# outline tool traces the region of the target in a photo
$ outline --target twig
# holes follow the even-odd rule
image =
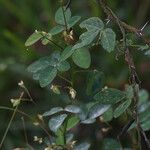
[[[0,149],[1,149],[3,144],[8,132],[14,118],[16,114],[17,110],[19,106],[18,104],[16,107],[17,108],[15,108],[11,118],[6,129],[2,139],[0,143]],[[22,96],[23,98],[24,93],[25,92],[22,92],[19,98],[21,101]]]
[[[15,109],[4,106],[0,106],[0,109],[5,110],[9,110],[14,111]],[[25,116],[31,119],[31,117],[27,114],[24,112],[17,109],[17,112],[20,113],[20,114]]]
[[[138,95],[139,91],[139,87],[140,81],[136,72],[136,70],[134,62],[126,43],[126,36],[125,31],[134,33],[135,34],[143,40],[146,44],[150,46],[150,40],[146,38],[144,34],[143,34],[141,30],[136,29],[135,27],[131,26],[120,20],[114,12],[107,6],[106,1],[107,0],[97,0],[103,10],[109,19],[115,22],[119,27],[123,37],[123,40],[125,52],[125,60],[127,63],[129,68],[130,74],[130,82],[133,87],[134,93],[134,103],[135,109],[134,107],[135,112],[134,117],[136,121],[137,127],[138,137],[138,141],[140,149],[141,149],[141,135],[140,135],[142,127],[141,129],[141,127],[138,112],[138,103],[139,99]],[[148,147],[150,144],[146,137],[146,140]],[[126,128],[121,131],[124,132]],[[147,136],[145,134],[143,135]]]
[[[106,1],[107,0],[97,0],[100,5],[107,16],[108,18],[118,24],[118,20],[119,20],[119,24],[128,32],[134,33],[136,35],[141,38],[144,42],[145,43],[150,46],[150,40],[146,38],[146,37],[142,31],[141,30],[134,27],[130,25],[129,25],[126,23],[122,21],[117,17],[118,18],[114,17],[117,15],[114,16],[114,14],[111,9],[107,6]]]
[[[26,131],[25,122],[24,117],[21,117],[22,122],[23,124],[24,134],[26,145],[32,150],[34,150],[32,146],[29,144]]]
[[[71,2],[73,1],[69,0],[68,1],[66,5],[65,11],[68,9],[71,4]]]
[[[58,77],[59,77],[71,85],[74,84],[72,82],[59,74],[58,73]]]

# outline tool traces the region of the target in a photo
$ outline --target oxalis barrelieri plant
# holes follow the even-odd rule
[[[34,121],[34,125],[39,126],[46,133],[45,137],[34,136],[34,141],[43,144],[44,150],[87,150],[92,147],[92,143],[86,141],[82,143],[79,139],[74,139],[74,133],[70,130],[79,124],[87,125],[97,123],[99,126],[106,125],[100,129],[102,133],[104,133],[100,148],[99,146],[95,149],[110,150],[141,150],[143,141],[146,145],[147,149],[150,149],[150,142],[145,132],[146,131],[150,130],[150,103],[148,100],[148,94],[145,90],[141,89],[141,82],[138,76],[131,51],[129,50],[133,47],[143,51],[145,55],[150,55],[150,40],[144,35],[143,31],[147,24],[147,22],[140,30],[120,20],[107,4],[106,0],[97,0],[97,3],[107,17],[107,22],[101,20],[100,17],[92,17],[82,21],[80,16],[73,16],[70,9],[71,0],[68,1],[67,5],[61,0],[60,7],[55,14],[55,21],[57,25],[48,32],[36,30],[25,42],[25,46],[31,46],[41,40],[42,44],[45,45],[49,44],[55,45],[56,48],[50,56],[43,57],[31,64],[27,69],[33,76],[33,79],[38,81],[42,88],[49,87],[55,94],[61,94],[61,89],[66,89],[70,92],[65,93],[70,95],[70,102],[64,107],[59,106],[51,108],[42,114],[37,116],[36,121]],[[91,57],[90,50],[93,46],[102,49],[111,55],[114,52],[119,61],[121,55],[129,69],[129,83],[123,87],[125,87],[123,91],[118,89],[108,87],[104,81],[105,79],[104,72],[94,69],[89,70],[91,63]],[[78,99],[78,93],[74,86],[74,74],[80,72],[86,73],[87,78],[85,94],[85,97],[91,100],[85,103],[80,99]],[[111,131],[113,127],[109,123],[119,117],[123,116],[126,115],[126,125],[118,132],[118,136],[111,138],[107,137],[105,133]],[[1,148],[9,128],[14,117],[15,113],[19,113],[28,118],[31,119],[29,115],[19,110],[18,107],[23,100],[23,92],[18,99],[11,99],[14,109],[12,109],[14,112],[7,129],[1,142]],[[28,95],[31,102],[35,103],[32,98],[29,92],[22,81],[18,84]],[[134,44],[130,38],[129,34],[133,35],[144,43],[140,45]],[[67,85],[54,84],[54,80],[58,78],[64,81]],[[109,22],[113,23],[120,31],[117,35],[114,30],[115,29],[110,28]],[[25,133],[27,149],[34,149],[29,143]],[[58,35],[63,37],[61,43],[54,38]],[[83,69],[83,70],[72,70],[74,64]],[[80,35],[75,34],[76,28],[81,28],[81,32]],[[130,135],[130,140],[129,138],[125,144],[124,139],[128,135]],[[25,132],[25,124],[23,116],[22,118],[23,126]],[[66,71],[71,77],[66,78],[65,73]],[[45,122],[48,122],[46,129],[45,127]]]

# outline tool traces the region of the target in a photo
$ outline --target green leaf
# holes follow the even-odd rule
[[[49,126],[50,130],[53,130],[51,131],[56,132],[60,127],[63,123],[66,118],[67,118],[67,114],[64,114],[57,116],[50,119],[49,122]]]
[[[57,67],[57,68],[60,72],[64,72],[69,70],[70,68],[70,64],[66,61],[64,61],[60,63]]]
[[[146,45],[142,45],[137,49],[143,51],[148,49],[149,47],[147,44]]]
[[[61,25],[58,25],[54,27],[50,30],[50,34],[53,35],[55,35],[63,31],[64,29],[65,31],[65,27]]]
[[[93,70],[95,71],[90,71],[87,76],[87,86],[86,91],[87,95],[91,95],[95,94],[99,91],[101,90],[104,85],[104,80],[105,76],[104,78],[104,73],[97,70]]]
[[[104,24],[102,20],[100,18],[96,17],[92,17],[82,22],[80,25],[81,28],[86,28],[88,30],[99,30],[99,31],[103,29],[104,28]]]
[[[65,144],[65,140],[64,135],[65,137],[62,125],[56,132],[57,133],[55,133],[57,137],[56,138],[56,144],[59,145],[64,145]]]
[[[100,31],[95,30],[92,30],[88,31],[82,34],[82,35],[78,38],[82,41],[74,45],[72,49],[74,50],[77,49],[82,48],[82,47],[90,45],[96,38],[98,36],[99,32]]]
[[[92,124],[96,121],[95,117],[94,119],[87,119],[82,121],[81,123],[86,124]]]
[[[147,50],[144,54],[148,56],[150,56],[150,50]]]
[[[131,99],[129,99],[125,101],[116,108],[114,112],[114,117],[116,118],[120,116],[121,114],[125,112],[128,107],[129,107],[131,103]]]
[[[55,107],[51,109],[49,109],[51,110],[46,112],[42,115],[45,116],[43,117],[50,116],[59,112],[63,111],[63,108],[61,107]]]
[[[44,87],[48,85],[53,81],[57,74],[57,69],[53,67],[48,67],[44,69],[43,69],[40,74],[39,78],[39,82],[41,87]]]
[[[108,138],[103,140],[101,149],[104,150],[120,150],[120,145],[117,141],[113,139]]]
[[[101,34],[101,42],[102,46],[106,51],[110,52],[114,50],[116,43],[116,35],[113,31],[112,29],[108,28],[104,30],[103,30]]]
[[[110,105],[101,105],[97,104],[91,108],[89,114],[88,113],[88,118],[93,119],[94,119],[100,116],[110,108]]]
[[[69,28],[73,27],[81,18],[80,16],[75,16],[71,18],[70,18],[68,22],[68,24]]]
[[[27,40],[25,43],[25,46],[30,46],[37,42],[39,40],[43,37],[39,32],[34,32]]]
[[[43,45],[47,45],[50,41],[52,39],[52,35],[49,33],[48,32],[45,36],[44,38],[43,36],[42,43]]]
[[[79,106],[73,105],[70,105],[66,106],[64,110],[71,113],[80,113],[81,110]]]
[[[149,95],[149,94],[146,90],[142,89],[141,89],[138,94],[139,98],[139,105],[147,101],[148,101]]]
[[[68,48],[67,46],[61,54],[61,61],[65,61],[67,59],[73,54],[74,50],[73,51],[72,46],[68,46]]]
[[[89,30],[81,35],[80,35],[79,39],[82,40],[75,45],[73,47],[74,50],[77,49],[87,46],[88,46],[94,42],[96,38],[97,36],[98,38],[98,36],[103,28],[104,28],[104,25],[102,21],[97,17],[94,17],[90,18],[82,22],[80,25],[81,28],[87,28],[85,29]]]
[[[125,94],[125,93],[119,90],[111,88],[106,88],[108,89],[104,89],[95,95],[94,98],[95,100],[102,104],[114,104],[124,99],[126,95]]]
[[[39,71],[44,69],[50,65],[50,63],[51,57],[44,57],[40,59],[31,64],[27,69],[29,72],[35,73]]]
[[[102,116],[103,120],[106,122],[111,121],[113,118],[113,110],[111,106]]]
[[[134,95],[133,87],[129,85],[126,85],[125,90],[127,99],[131,99],[135,96]]]
[[[69,117],[69,119],[67,121],[67,128],[66,126],[67,132],[69,130],[78,124],[80,120],[79,119],[77,116],[73,116]]]
[[[81,48],[83,49],[79,49],[75,50],[75,51],[72,56],[72,58],[75,64],[80,67],[85,69],[89,68],[89,67],[91,63],[91,58],[89,50],[85,48]]]
[[[148,118],[148,119],[141,123],[141,126],[144,131],[146,131],[150,130],[150,118]]]
[[[71,12],[69,8],[66,10],[65,11],[65,7],[62,8],[61,6],[56,12],[55,16],[55,20],[58,24],[65,25],[65,20],[66,18],[66,20],[67,24],[70,19],[71,17]],[[65,19],[64,18],[64,14],[65,16]],[[64,8],[64,12],[63,10]]]

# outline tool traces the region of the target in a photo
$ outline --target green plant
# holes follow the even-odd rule
[[[31,46],[41,40],[43,45],[52,44],[58,48],[49,56],[43,57],[31,64],[27,70],[33,75],[33,79],[38,81],[41,87],[49,87],[54,93],[59,94],[65,89],[69,90],[70,97],[70,101],[64,106],[53,107],[41,115],[38,115],[34,122],[34,124],[41,127],[47,135],[44,140],[47,146],[46,146],[45,150],[57,149],[65,149],[69,150],[73,149],[78,150],[84,149],[85,150],[90,148],[90,142],[85,142],[77,145],[74,139],[74,135],[69,132],[72,128],[79,124],[91,124],[95,123],[108,125],[102,131],[106,132],[111,128],[109,122],[121,116],[126,116],[125,125],[116,139],[108,138],[103,139],[101,146],[101,148],[105,150],[109,149],[131,149],[132,146],[135,149],[141,149],[142,145],[141,139],[144,138],[148,148],[150,148],[150,144],[145,132],[150,129],[149,112],[150,104],[148,100],[147,92],[139,89],[140,85],[140,81],[137,74],[132,55],[129,48],[135,46],[142,50],[146,50],[146,55],[149,55],[149,50],[150,42],[141,31],[121,21],[108,6],[105,0],[99,0],[98,3],[102,8],[110,21],[114,22],[121,32],[122,38],[120,39],[112,29],[98,17],[92,17],[83,21],[79,24],[79,28],[86,29],[80,34],[79,38],[75,33],[75,29],[78,27],[73,27],[80,21],[80,16],[71,16],[71,9],[65,7],[62,0],[61,6],[57,11],[55,15],[55,20],[57,25],[48,32],[35,30],[35,31],[27,40],[25,44],[27,46]],[[116,52],[117,56],[122,55],[129,68],[130,77],[129,84],[125,86],[125,90],[116,89],[105,85],[105,76],[103,72],[95,69],[86,70],[91,66],[91,55],[90,50],[92,46],[100,47],[110,54]],[[86,75],[86,89],[84,95],[89,100],[85,102],[78,98],[78,93],[74,87],[75,83],[75,74],[83,71]],[[143,40],[146,45],[134,45],[129,34],[130,32],[137,35]],[[132,142],[129,144],[124,144],[122,138],[130,131]],[[15,108],[14,113],[16,113],[22,98],[22,94],[20,98],[12,101],[13,105]],[[65,81],[66,85],[57,84],[53,81],[58,77]],[[31,101],[34,102],[23,82],[22,81],[19,85],[23,88],[30,98]],[[55,38],[58,34],[63,36],[61,44]],[[41,143],[42,139],[35,136],[34,141]],[[27,140],[26,142],[28,149],[32,149]],[[49,129],[45,128],[45,122],[47,122]],[[83,69],[85,70],[79,70],[74,64]],[[6,130],[4,137],[5,138],[8,130]],[[68,73],[69,79],[65,78]]]

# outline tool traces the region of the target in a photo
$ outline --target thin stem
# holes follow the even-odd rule
[[[40,34],[49,41],[62,50],[63,50],[63,47],[62,47],[56,43],[52,40],[47,37],[47,36],[42,34],[41,32]]]
[[[3,110],[7,110],[14,111],[15,109],[3,106],[0,106],[0,109]],[[20,113],[20,114],[25,116],[31,119],[31,117],[27,114],[24,112],[17,109],[17,112]]]
[[[7,127],[4,134],[0,144],[0,149],[1,149],[3,144],[8,132],[14,118],[16,114],[17,110],[19,106],[18,104],[16,107],[17,108],[15,108],[11,118]],[[21,99],[22,98],[24,93],[22,92],[19,99]]]
[[[63,14],[65,25],[66,31],[68,31],[67,22],[65,14],[65,10],[63,4],[63,0],[62,3],[62,8]]]
[[[25,122],[24,117],[21,117],[22,122],[24,131],[24,135],[26,144],[28,144],[28,140],[26,130],[25,126]]]
[[[25,90],[25,91],[29,97],[31,102],[32,102],[36,105],[37,105],[33,99],[29,91],[26,87],[25,85],[21,87]]]
[[[26,145],[32,150],[34,150],[32,146],[29,144],[26,131],[25,122],[24,117],[21,117],[22,122],[23,124],[24,134]]]
[[[72,85],[72,82],[66,78],[60,75],[58,75],[59,77],[67,82],[71,85]]]

